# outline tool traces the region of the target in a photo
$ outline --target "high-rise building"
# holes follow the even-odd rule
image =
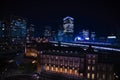
[[[31,23],[30,27],[27,28],[27,32],[26,39],[26,43],[32,43],[32,41],[34,38],[34,31],[35,31],[33,23],[32,25]]]
[[[12,45],[12,40],[11,36],[10,31],[11,30],[10,25],[8,21],[9,20],[4,20],[1,22],[0,29],[0,46],[1,44],[0,49],[0,53],[7,53],[5,54],[10,53],[14,53],[16,51],[16,47]],[[14,50],[13,51],[13,49],[14,49]]]
[[[11,32],[10,32],[12,39],[13,43],[18,43],[25,42],[26,34],[27,23],[26,20],[20,17],[12,17],[11,20],[11,26],[10,24]]]
[[[64,41],[67,42],[72,42],[73,41],[74,27],[74,18],[73,18],[69,16],[68,16],[64,18],[63,19],[63,24],[64,32],[63,30],[64,36]]]
[[[8,26],[10,26],[8,21],[7,20],[3,20],[1,23],[0,30],[0,36],[2,40],[3,43],[11,43],[11,38],[10,31],[10,27]]]
[[[63,30],[58,30],[58,41],[63,41]]]
[[[0,49],[1,53],[8,53],[23,52],[24,50],[24,45],[26,37],[26,30],[27,24],[26,20],[20,17],[13,17],[9,18],[6,18],[1,21],[3,22],[0,22],[0,42],[1,48]]]
[[[35,44],[34,33],[35,29],[34,31],[34,25],[32,23],[27,29],[26,43],[25,50],[25,56],[30,57],[35,57],[33,58],[37,57],[36,42]]]

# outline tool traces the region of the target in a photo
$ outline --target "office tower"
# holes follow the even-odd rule
[[[27,29],[26,42],[27,43],[32,43],[32,42],[34,39],[34,33],[35,31],[34,26],[35,25],[31,24],[30,25]]]
[[[58,41],[61,41],[59,42],[63,41],[63,30],[58,30]]]
[[[72,42],[73,41],[74,27],[74,18],[68,16],[64,18],[63,19],[63,24],[64,32],[63,30],[64,36],[64,41],[67,42]]]
[[[25,19],[20,17],[11,17],[11,25],[10,26],[11,30],[10,31],[12,32],[10,32],[12,39],[13,43],[18,44],[19,43],[20,44],[25,42],[26,34],[27,23]]]
[[[34,30],[35,32],[34,26],[35,25],[31,24],[30,25],[27,29],[26,43],[25,50],[25,56],[28,57],[33,57],[33,58],[37,57],[36,45],[34,37]]]

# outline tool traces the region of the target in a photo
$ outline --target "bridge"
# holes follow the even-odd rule
[[[85,49],[85,48],[89,47],[90,44],[91,46],[91,47],[97,50],[101,50],[112,51],[120,52],[120,47],[117,46],[110,43],[106,43],[92,42],[70,42],[72,43],[67,42],[63,42],[53,41],[48,41],[53,44],[55,45],[53,46],[58,46],[60,44],[62,46],[67,46],[65,47],[70,46],[77,46],[81,47]]]

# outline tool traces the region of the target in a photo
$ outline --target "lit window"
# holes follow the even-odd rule
[[[46,66],[46,70],[49,70],[49,66]]]
[[[77,70],[75,70],[75,75],[77,75]]]
[[[65,52],[68,53],[68,51]]]
[[[97,73],[97,78],[99,78],[99,73]]]
[[[70,74],[72,74],[72,69],[70,69]]]
[[[88,70],[90,70],[90,66],[88,66]]]
[[[59,52],[59,50],[56,51]]]
[[[95,58],[95,55],[93,55],[93,58]]]
[[[62,68],[60,68],[60,72],[62,72]]]
[[[56,58],[57,59],[58,59],[57,55]]]
[[[95,69],[94,65],[93,67],[92,65],[92,71],[96,70]]]
[[[103,79],[105,79],[105,74],[103,74]]]
[[[95,60],[92,60],[92,63],[95,64]]]
[[[58,72],[58,68],[56,66],[56,72]]]
[[[55,50],[52,51],[55,52]]]
[[[95,74],[92,74],[92,79],[96,78],[95,77]]]
[[[88,60],[88,64],[91,64],[91,60]]]
[[[1,29],[4,30],[4,28]]]
[[[70,53],[73,53],[73,51],[70,51]]]
[[[53,71],[53,67],[51,67],[52,72]]]
[[[80,76],[83,77],[83,73],[80,73]]]
[[[67,69],[65,69],[65,73],[67,73]]]
[[[90,73],[88,73],[87,76],[87,78],[90,78]]]

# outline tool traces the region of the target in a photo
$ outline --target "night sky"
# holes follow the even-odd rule
[[[0,2],[0,19],[7,17],[11,15],[19,16],[27,18],[29,22],[35,25],[36,33],[34,34],[38,35],[41,34],[45,26],[49,25],[52,26],[53,30],[56,30],[59,26],[60,24],[62,27],[62,19],[67,16],[70,16],[74,18],[75,20],[75,32],[78,33],[79,31],[80,30],[86,28],[84,29],[88,29],[91,31],[95,31],[97,35],[103,36],[112,33],[117,34],[115,33],[120,33],[120,7],[119,2],[111,1],[101,1],[95,2],[90,0],[86,1],[82,0],[77,1],[73,0],[74,1],[66,0],[68,1],[62,0],[61,1],[55,0],[57,1],[50,0],[46,1],[44,0],[44,2],[40,0],[7,0],[2,1],[2,0]]]

